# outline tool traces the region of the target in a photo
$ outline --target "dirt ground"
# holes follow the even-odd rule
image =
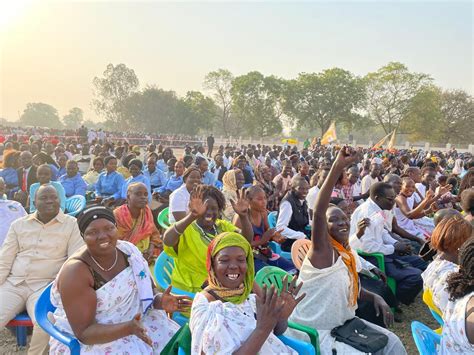
[[[391,330],[399,336],[405,346],[408,354],[418,355],[411,333],[411,323],[413,320],[417,320],[425,324],[435,330],[438,326],[436,322],[433,318],[419,296],[416,301],[412,305],[403,307],[404,322],[400,323],[395,323],[394,327]],[[21,354],[26,354],[26,350],[17,349],[16,340],[12,334],[5,328],[0,331],[0,355]]]

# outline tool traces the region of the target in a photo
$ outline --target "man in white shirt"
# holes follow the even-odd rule
[[[379,177],[381,170],[380,164],[372,163],[370,169],[370,173],[363,178],[361,184],[361,193],[363,194],[367,193],[372,185],[379,181]]]
[[[385,257],[385,269],[387,276],[394,278],[397,283],[397,297],[403,304],[411,304],[423,287],[423,282],[421,276],[421,272],[426,268],[426,264],[419,256],[409,255],[411,250],[408,242],[404,242],[398,241],[391,236],[388,230],[391,230],[393,216],[390,212],[394,206],[396,194],[391,185],[382,182],[378,182],[373,185],[370,190],[370,198],[356,209],[351,217],[350,244],[352,248],[361,250],[367,253],[382,253]],[[356,234],[357,228],[357,224],[364,219],[368,219],[368,225],[360,236]],[[366,257],[371,263],[377,263],[374,257]]]
[[[13,222],[0,251],[0,327],[4,327],[17,314],[26,309],[34,325],[31,341],[28,354],[42,354],[48,346],[49,335],[42,330],[36,322],[34,310],[37,300],[47,285],[53,281],[66,259],[84,244],[75,218],[64,214],[60,209],[58,195],[54,187],[50,185],[43,185],[37,190],[35,201],[37,211]]]
[[[306,238],[306,228],[309,224],[308,206],[306,202],[306,198],[308,194],[309,186],[308,182],[302,176],[295,176],[291,182],[291,189],[285,196],[281,202],[276,226],[276,230],[282,230],[281,235],[286,238],[281,247],[285,251],[290,251],[294,240]]]
[[[310,220],[312,220],[313,211],[313,207],[315,206],[316,199],[320,189],[322,186],[328,175],[330,170],[330,166],[323,166],[313,175],[310,182],[312,187],[309,190],[306,200],[308,207],[310,216]]]
[[[227,147],[226,146],[225,151],[223,158],[224,162],[224,168],[225,166],[227,170],[230,170],[232,167],[233,159],[232,155],[232,151],[231,147]]]
[[[88,143],[91,144],[96,138],[97,140],[97,135],[95,131],[92,129],[90,129],[87,135],[88,139]]]

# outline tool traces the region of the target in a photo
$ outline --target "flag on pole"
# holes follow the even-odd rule
[[[378,149],[382,147],[382,146],[385,142],[390,136],[391,134],[392,136],[392,132],[391,132],[385,136],[379,141],[374,145],[373,145],[372,149]]]
[[[329,128],[324,134],[321,140],[321,144],[324,145],[326,145],[335,142],[337,139],[335,123],[333,122],[332,122]]]
[[[396,129],[395,129],[392,134],[391,138],[387,146],[388,151],[389,150],[394,149],[396,138]]]

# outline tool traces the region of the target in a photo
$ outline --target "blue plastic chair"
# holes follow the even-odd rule
[[[444,326],[444,322],[441,316],[433,310],[434,309],[429,308],[430,311],[435,320],[440,324],[441,328]]]
[[[277,220],[277,212],[275,211],[271,212],[270,212],[267,217],[269,226],[269,228],[276,228]]]
[[[270,247],[273,251],[275,253],[286,259],[291,261],[291,252],[288,252],[282,251],[280,244],[277,243],[273,241],[272,240],[269,244]],[[277,218],[277,213],[278,212],[274,211],[269,213],[267,217],[269,226],[269,228],[276,228]]]
[[[282,250],[280,244],[277,243],[273,241],[269,242],[269,244],[270,247],[273,251],[275,253],[286,259],[291,261],[291,252],[287,252]]]
[[[78,215],[86,206],[86,199],[84,196],[80,195],[75,195],[66,199],[66,204],[65,206],[66,214],[74,217]]]
[[[431,329],[423,323],[417,321],[413,321],[411,325],[412,333],[415,343],[420,355],[437,355],[437,347],[440,343],[441,339],[441,336],[437,334]]]
[[[156,260],[155,264],[154,269],[155,278],[159,286],[165,291],[171,283],[171,276],[174,266],[174,262],[173,258],[168,255],[163,251]],[[172,293],[179,295],[186,295],[194,298],[195,294],[193,293],[178,289],[179,288],[172,287]]]
[[[315,353],[314,347],[310,344],[305,342],[284,336],[280,335],[282,336],[278,336],[278,337],[283,343],[291,348],[296,351],[300,355],[314,355]],[[178,351],[178,355],[185,355],[185,351],[181,348],[179,348]]]
[[[10,327],[14,328],[16,337],[17,345],[19,347],[26,347],[27,343],[27,328],[33,326],[31,319],[26,311],[19,314],[6,325],[6,327]]]
[[[174,263],[173,258],[168,255],[163,251],[159,256],[155,262],[154,272],[156,281],[160,287],[164,290],[168,288],[171,283],[171,275],[174,267]],[[181,326],[185,325],[189,320],[189,318],[179,312],[174,312],[172,318],[173,320]],[[186,295],[194,299],[195,295],[194,293],[189,292],[172,287],[171,293],[179,295]]]
[[[40,296],[35,307],[35,314],[36,320],[40,327],[48,334],[60,342],[64,344],[70,348],[71,355],[80,355],[80,345],[79,341],[70,334],[63,332],[59,331],[57,327],[48,319],[48,312],[54,312],[56,308],[51,304],[50,296],[52,284],[49,284],[44,290]]]

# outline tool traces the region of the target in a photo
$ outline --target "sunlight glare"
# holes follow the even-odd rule
[[[4,29],[15,22],[16,19],[23,15],[26,10],[34,0],[0,0],[0,29]]]

